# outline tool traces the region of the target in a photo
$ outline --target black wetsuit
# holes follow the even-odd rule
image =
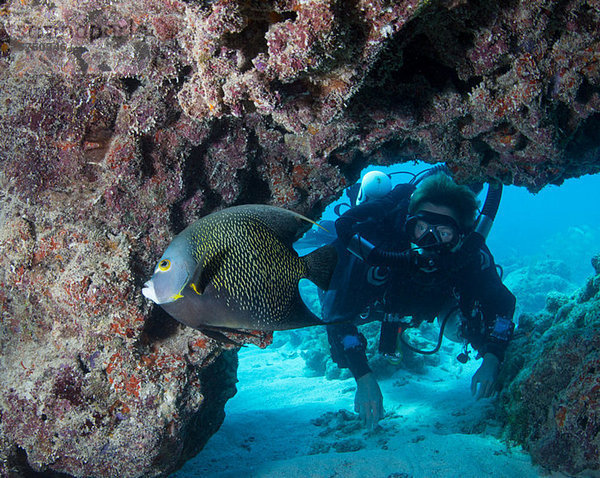
[[[502,283],[491,254],[485,245],[460,264],[452,264],[428,273],[418,267],[395,267],[373,266],[350,254],[346,248],[349,238],[358,233],[375,245],[387,250],[400,252],[409,249],[410,243],[405,227],[410,194],[415,190],[413,185],[406,184],[398,186],[384,198],[366,203],[349,210],[336,221],[337,239],[335,243],[340,258],[329,290],[322,297],[324,321],[349,321],[328,326],[327,331],[333,359],[341,368],[349,368],[356,379],[370,372],[365,352],[366,340],[358,331],[356,324],[383,318],[384,314],[396,314],[413,318],[413,322],[431,321],[446,304],[455,299],[466,321],[461,330],[463,337],[482,355],[490,351],[502,361],[514,327],[512,320],[516,298]]]

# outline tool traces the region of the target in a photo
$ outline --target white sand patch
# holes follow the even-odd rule
[[[211,439],[203,451],[185,465],[173,478],[196,477],[347,477],[376,478],[488,477],[525,478],[542,476],[542,471],[531,464],[530,457],[519,448],[510,448],[491,434],[498,430],[494,420],[490,418],[493,405],[490,400],[475,401],[470,395],[470,379],[480,362],[473,360],[463,366],[451,356],[444,357],[440,366],[428,369],[428,374],[416,375],[400,369],[390,378],[381,381],[386,416],[377,431],[366,433],[353,417],[354,379],[329,381],[322,377],[305,377],[304,361],[289,344],[283,347],[266,349],[246,348],[240,352],[238,393],[226,406],[227,417],[221,429]]]

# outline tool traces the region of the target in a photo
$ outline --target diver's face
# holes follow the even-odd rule
[[[436,235],[442,243],[447,244],[454,243],[458,238],[458,232],[455,227],[449,224],[437,224],[431,223],[422,218],[416,221],[413,232],[413,237],[417,242],[429,232],[435,232]],[[457,224],[458,222],[456,213],[450,207],[435,204],[428,202],[423,204],[415,214],[417,216],[421,213],[431,213],[449,217],[453,219]]]
[[[419,240],[430,230],[433,229],[437,232],[440,238],[442,243],[448,243],[452,242],[455,236],[454,230],[450,227],[441,225],[431,225],[426,222],[422,220],[416,222],[414,234],[416,239]]]

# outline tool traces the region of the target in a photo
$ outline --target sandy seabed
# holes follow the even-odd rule
[[[288,344],[278,348],[269,347],[263,351],[251,346],[240,351],[238,394],[227,403],[225,422],[203,450],[171,478],[208,477],[323,477],[400,478],[465,477],[524,478],[546,476],[565,476],[561,474],[548,474],[532,464],[529,456],[519,447],[511,447],[497,438],[498,426],[493,419],[493,404],[491,399],[476,401],[470,394],[470,379],[481,362],[473,359],[464,366],[456,361],[453,354],[442,355],[439,366],[426,368],[424,374],[416,374],[400,368],[392,377],[380,381],[386,414],[378,429],[369,433],[361,428],[353,412],[355,380],[328,380],[323,377],[309,377],[299,350]]]

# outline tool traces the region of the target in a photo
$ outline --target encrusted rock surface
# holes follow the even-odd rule
[[[184,200],[179,138],[169,127],[152,135],[159,145],[143,153],[145,141],[130,129],[168,122],[165,103],[147,90],[130,96],[132,103],[139,102],[138,112],[129,118],[127,108],[118,112],[115,101],[123,101],[125,92],[103,81],[95,91],[89,85],[38,75],[11,82],[8,77],[2,105],[3,164],[0,174],[2,204],[0,238],[2,265],[0,272],[0,310],[3,318],[0,339],[2,464],[0,474],[24,474],[31,470],[51,470],[78,476],[128,476],[157,475],[169,472],[199,451],[224,420],[223,404],[235,393],[237,356],[195,331],[179,326],[157,308],[152,310],[140,295],[140,286],[172,235],[170,227],[173,203]],[[193,210],[199,197],[181,206],[182,211]],[[147,107],[165,116],[144,116],[142,110]],[[185,131],[185,121],[170,127]]]
[[[27,2],[4,3],[0,37],[5,66],[3,73],[13,82],[42,72],[69,78],[83,93],[78,111],[94,106],[95,92],[110,78],[124,80],[125,85],[113,84],[123,97],[110,98],[123,128],[145,142],[146,151],[154,149],[154,134],[183,115],[203,122],[210,133],[238,130],[238,136],[226,140],[231,147],[229,167],[210,176],[213,189],[223,177],[239,177],[241,169],[255,170],[267,199],[309,209],[344,185],[341,172],[355,176],[365,161],[420,158],[430,161],[447,161],[461,179],[489,176],[538,190],[545,184],[599,169],[596,131],[599,125],[600,9],[596,0],[495,2],[451,0],[359,1],[326,0],[218,1],[192,2],[143,0],[136,2],[96,2],[44,1],[34,7]],[[184,131],[177,131],[175,138],[210,145],[219,152],[222,145],[212,137],[189,139]],[[232,186],[224,200],[239,201],[244,191]],[[85,132],[78,131],[62,141],[80,143]],[[44,128],[43,121],[22,124],[24,128]],[[112,123],[104,133],[115,133]]]
[[[446,161],[459,180],[493,178],[537,189],[550,182],[599,170],[599,2],[590,0],[523,2],[443,0],[368,1],[314,0],[115,1],[0,1],[0,310],[1,314],[0,473],[50,470],[81,476],[150,476],[168,472],[200,448],[221,422],[223,402],[234,392],[235,356],[196,331],[185,329],[142,300],[139,289],[166,243],[190,221],[214,209],[247,202],[269,202],[315,216],[369,162],[389,163],[404,160]]]
[[[597,275],[589,279],[585,287],[570,297],[556,293],[548,296],[546,308],[541,314],[521,316],[517,337],[509,347],[503,373],[504,388],[500,400],[501,410],[507,422],[507,437],[523,445],[531,454],[535,462],[549,469],[574,474],[589,470],[600,470],[600,254],[592,260]]]

